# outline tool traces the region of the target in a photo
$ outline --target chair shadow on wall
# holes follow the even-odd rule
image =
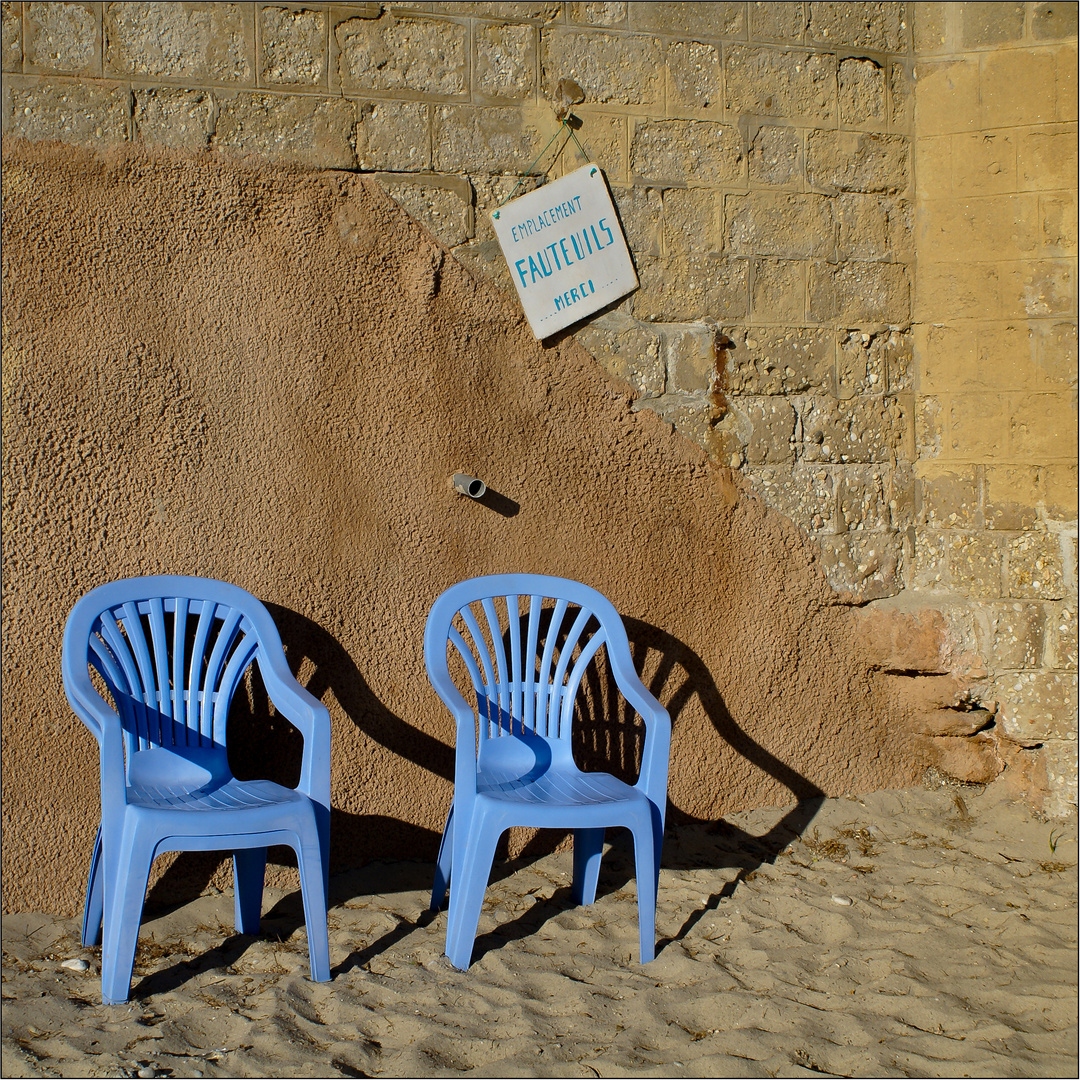
[[[668,836],[662,863],[665,868],[735,870],[734,876],[687,918],[672,938],[658,942],[658,949],[683,937],[757,868],[771,861],[807,828],[825,797],[824,792],[750,737],[732,717],[706,664],[686,644],[659,628],[637,619],[623,618],[636,664],[651,692],[668,707],[677,746],[680,718],[695,695],[716,732],[735,752],[791,791],[795,803],[764,835],[753,835],[722,820],[698,819],[669,803]],[[350,722],[371,741],[452,783],[454,749],[404,721],[374,694],[351,656],[332,634],[300,613],[270,603],[269,609],[279,629],[291,670],[316,698],[332,693]],[[373,892],[428,890],[440,833],[382,815],[357,814],[334,807],[331,822],[331,905]],[[636,776],[644,733],[643,724],[624,703],[605,664],[593,669],[578,694],[574,754],[582,768],[602,768],[632,783]],[[237,778],[264,777],[292,787],[298,781],[302,744],[300,733],[274,711],[256,674],[239,690],[230,715],[230,753]],[[146,901],[159,912],[192,901],[204,892],[221,860],[215,853],[182,853],[155,884]],[[546,921],[572,905],[568,884],[521,915],[476,940],[476,957],[507,942],[534,934]],[[633,878],[633,857],[620,829],[608,834],[613,846],[602,865],[598,896],[618,890]],[[424,910],[412,921],[405,920],[334,967],[334,975],[360,967],[435,917]],[[567,835],[548,830],[534,835],[514,859],[496,859],[491,881],[499,881],[554,850]],[[282,897],[262,918],[262,934],[285,940],[304,923],[299,890]],[[234,964],[255,939],[234,934],[197,961],[200,967]],[[137,993],[163,993],[189,978],[192,962],[183,961],[147,977]],[[370,860],[393,859],[394,866],[379,862],[339,873],[333,868],[354,861],[358,851]],[[296,865],[289,848],[272,849],[270,864]],[[692,846],[677,842],[688,829],[695,834]]]

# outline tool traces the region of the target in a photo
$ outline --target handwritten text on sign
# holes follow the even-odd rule
[[[492,213],[492,222],[533,334],[540,340],[606,306],[636,288],[639,282],[600,167],[590,164],[509,203]]]

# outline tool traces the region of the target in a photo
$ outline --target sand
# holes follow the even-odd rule
[[[1077,821],[1044,822],[999,786],[922,788],[823,801],[815,806],[741,813],[711,826],[683,826],[670,830],[660,882],[658,959],[643,967],[636,962],[635,891],[630,860],[618,840],[605,859],[597,902],[587,910],[569,906],[570,852],[496,864],[470,972],[456,972],[442,956],[446,914],[426,915],[432,866],[421,862],[376,863],[332,880],[331,983],[310,983],[297,894],[266,891],[262,937],[231,934],[232,896],[225,892],[144,916],[131,1001],[123,1006],[100,1005],[99,952],[79,946],[77,921],[27,913],[6,916],[3,925],[3,1074],[7,1076],[622,1076],[1077,1076]],[[73,957],[90,961],[84,974],[60,966]]]

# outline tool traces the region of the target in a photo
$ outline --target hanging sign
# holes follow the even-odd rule
[[[532,331],[537,339],[543,339],[620,298],[638,287],[638,278],[603,175],[598,165],[589,164],[492,211],[492,223]]]

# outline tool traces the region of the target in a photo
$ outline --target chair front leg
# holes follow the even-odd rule
[[[573,830],[573,886],[572,895],[575,903],[581,905],[589,905],[594,902],[602,857],[605,832],[603,828]]]
[[[451,804],[442,835],[438,853],[434,880],[430,903],[430,911],[435,912],[440,911],[445,899],[450,882],[453,851],[453,838],[454,808]]]
[[[84,946],[91,947],[98,945],[101,940],[104,903],[102,846],[101,829],[99,825],[96,836],[93,849],[85,898],[81,939]]]
[[[482,814],[474,814],[473,820],[464,835],[457,838],[450,896],[446,943],[446,954],[452,965],[462,971],[467,970],[471,963],[474,942],[484,897],[497,844],[503,830],[497,821],[485,821]],[[460,829],[463,823],[459,820],[455,829]]]
[[[135,829],[129,827],[103,847],[104,862],[103,881],[102,996],[105,1004],[118,1004],[128,1001],[134,959],[143,905],[153,853],[153,845],[145,843]]]

